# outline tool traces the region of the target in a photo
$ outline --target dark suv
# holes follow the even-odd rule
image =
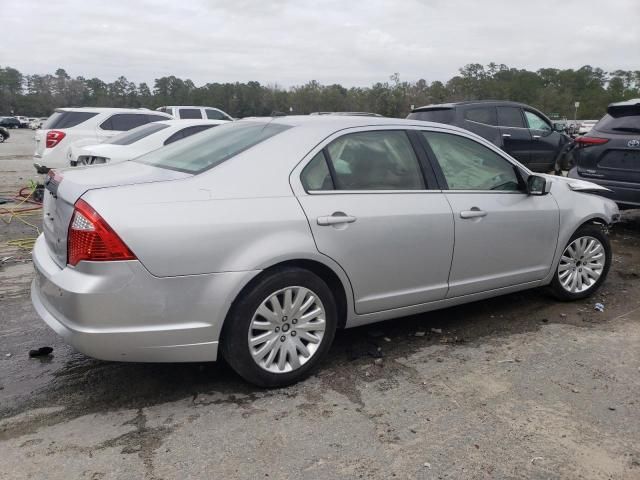
[[[575,166],[569,173],[569,177],[591,181],[608,188],[610,192],[597,193],[612,199],[618,203],[621,208],[640,208],[640,98],[628,101],[610,104],[607,110],[607,114],[585,135],[575,139],[576,147],[573,151]]]
[[[466,129],[483,137],[498,146],[533,171],[546,172],[566,167],[564,158],[565,148],[570,142],[570,137],[564,133],[565,125],[552,123],[547,116],[532,107],[520,103],[505,101],[467,101],[455,103],[432,105],[416,108],[406,118],[449,124]]]

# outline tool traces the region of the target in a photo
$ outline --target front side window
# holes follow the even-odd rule
[[[209,169],[270,138],[292,127],[287,125],[272,123],[248,122],[230,122],[204,132],[200,135],[195,135],[139,157],[133,161],[193,174],[197,174]]]
[[[206,114],[208,119],[217,120],[228,120],[226,116],[221,112],[216,110],[210,109],[206,109]]]
[[[411,190],[424,189],[425,185],[418,161],[406,133],[402,131],[370,131],[344,135],[330,144],[326,149],[334,172],[334,180],[336,188],[344,190]]]
[[[551,126],[539,116],[532,112],[525,110],[525,115],[528,125],[529,129],[540,130],[551,131]]]
[[[168,128],[168,125],[157,123],[150,123],[136,128],[130,131],[124,132],[112,138],[104,143],[108,143],[118,145],[130,145],[149,136],[166,128]]]
[[[422,132],[433,152],[440,167],[450,190],[474,190],[517,191],[521,189],[520,180],[513,165],[493,151],[477,142],[468,138],[452,134],[436,132]]]
[[[202,117],[201,111],[200,109],[192,108],[182,108],[180,109],[179,110],[179,118],[182,119],[201,119]]]
[[[497,111],[498,123],[499,126],[525,128],[524,120],[523,120],[520,108],[516,107],[497,107]]]

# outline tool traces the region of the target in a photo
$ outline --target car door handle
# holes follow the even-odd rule
[[[321,226],[337,225],[347,223],[353,223],[356,221],[356,217],[347,215],[341,212],[337,212],[329,216],[321,216],[317,218],[317,224]]]
[[[511,134],[507,133],[503,133],[502,136],[503,138],[507,138],[511,137]]]
[[[460,217],[464,219],[467,219],[483,217],[487,215],[487,212],[481,210],[474,206],[471,210],[463,211],[460,212]]]
[[[537,140],[541,138],[541,136],[539,135],[532,135],[532,138],[535,140]]]

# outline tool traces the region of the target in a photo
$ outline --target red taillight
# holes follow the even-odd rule
[[[65,137],[66,135],[63,131],[52,130],[47,132],[46,139],[46,148],[52,148],[59,144]]]
[[[610,139],[596,137],[582,136],[578,136],[574,140],[578,147],[584,147],[596,145],[601,145],[607,143]]]
[[[74,212],[69,227],[67,244],[68,264],[74,266],[82,260],[97,261],[108,261],[133,260],[137,258],[115,232],[89,204],[80,199],[76,202]]]

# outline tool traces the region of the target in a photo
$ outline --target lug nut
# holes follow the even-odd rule
[[[280,327],[275,327],[275,331],[276,333],[280,331]]]
[[[292,324],[297,324],[297,319],[293,319],[292,322]]]
[[[296,336],[296,332],[294,329],[291,333],[291,336]]]
[[[280,338],[281,342],[283,342],[287,339],[286,338],[285,336],[281,336]]]
[[[282,319],[283,322],[286,322],[288,318],[287,316],[283,316]]]

